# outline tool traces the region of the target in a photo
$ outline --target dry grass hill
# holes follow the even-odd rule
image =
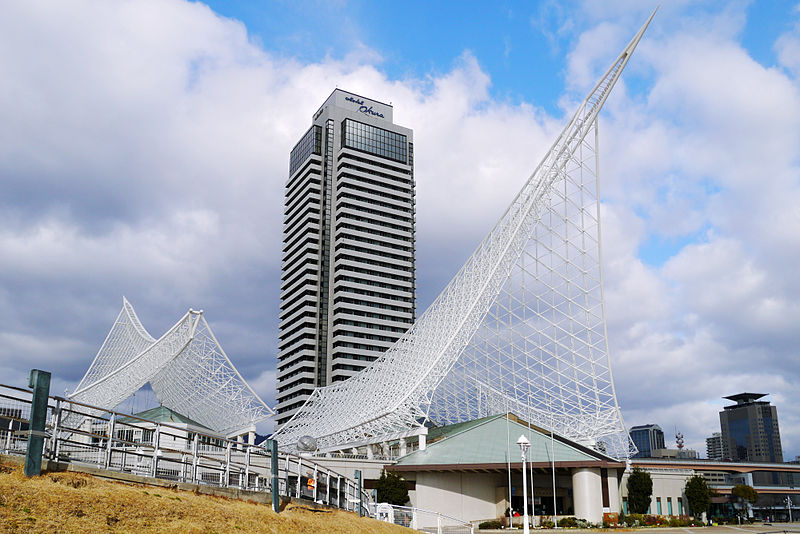
[[[281,514],[275,514],[269,506],[182,491],[126,484],[98,479],[86,474],[69,472],[49,473],[29,479],[24,476],[21,466],[0,461],[0,532],[39,533],[138,533],[278,533],[282,534],[317,533],[355,533],[400,534],[414,532],[404,528],[337,510],[318,510],[291,504]]]

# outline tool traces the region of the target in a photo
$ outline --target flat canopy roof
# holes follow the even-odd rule
[[[724,397],[723,398],[742,404],[755,401],[767,395],[768,394],[754,393],[749,393],[745,392],[741,393]]]

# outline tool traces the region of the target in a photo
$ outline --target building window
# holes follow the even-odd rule
[[[672,501],[671,497],[667,497],[667,503],[668,515],[672,516],[673,514],[673,508]]]
[[[679,515],[684,515],[683,502],[681,497],[678,497],[677,500],[678,505],[678,509]]]
[[[343,146],[372,154],[406,164],[408,160],[407,145],[407,137],[401,134],[352,120],[347,118],[342,124],[342,139]]]
[[[295,146],[292,150],[290,156],[289,176],[291,176],[306,160],[311,154],[321,155],[322,135],[322,131],[320,126],[316,125],[312,126]]]
[[[628,513],[628,501],[626,497],[623,497],[622,502],[622,504],[623,514],[627,515]]]
[[[662,502],[660,497],[657,497],[656,499],[657,509],[657,513],[658,515],[662,515]]]

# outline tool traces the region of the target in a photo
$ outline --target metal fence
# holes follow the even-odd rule
[[[181,482],[254,491],[272,492],[271,452],[264,447],[199,432],[187,425],[159,423],[54,396],[49,396],[47,434],[43,455],[46,459],[85,465],[142,476]],[[356,512],[361,504],[362,515],[370,515],[370,495],[362,489],[360,493],[357,481],[315,463],[311,459],[284,453],[278,453],[278,495],[308,500]],[[0,451],[6,454],[22,455],[26,453],[31,406],[31,390],[0,384]]]
[[[471,524],[452,517],[435,512],[417,508],[398,506],[385,503],[377,503],[375,507],[374,518],[431,534],[474,534],[474,528]]]

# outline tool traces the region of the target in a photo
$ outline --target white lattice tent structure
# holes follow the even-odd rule
[[[620,458],[629,456],[632,446],[617,401],[609,360],[604,309],[598,190],[597,116],[649,23],[652,15],[591,91],[494,228],[426,312],[382,357],[352,379],[316,390],[301,409],[273,435],[284,449],[292,450],[301,436],[314,436],[321,451],[339,450],[426,434],[425,424],[450,424],[510,410],[527,421]]]
[[[189,310],[174,326],[158,339],[153,338],[142,325],[130,303],[123,297],[123,307],[106,339],[84,377],[69,398],[73,400],[108,409],[112,409],[135,393],[149,382],[155,395],[161,404],[225,436],[234,436],[255,430],[255,424],[275,414],[249,386],[236,369],[219,344],[204,317],[202,311]]]

